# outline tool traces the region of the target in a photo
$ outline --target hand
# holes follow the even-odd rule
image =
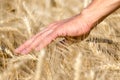
[[[55,22],[51,24],[46,28],[40,32],[38,33],[30,39],[23,44],[18,48],[14,51],[17,53],[26,54],[30,52],[31,50],[35,49],[37,51],[41,50],[42,48],[46,46],[53,40],[57,37],[60,36],[78,36],[88,33],[90,31],[92,24],[88,24],[87,19],[88,18],[84,18],[83,15],[78,15],[76,16],[75,16],[71,18],[64,20],[56,22]]]
[[[25,43],[15,50],[16,53],[20,53],[24,54],[28,53],[33,49],[35,49],[37,51],[41,49],[47,45],[53,40],[57,37],[60,36],[78,36],[88,33],[91,29],[96,23],[98,21],[105,18],[107,16],[115,10],[120,7],[120,0],[103,0],[105,1],[97,0],[93,0],[91,4],[85,9],[84,9],[82,13],[84,13],[79,15],[78,15],[68,19],[56,22],[55,22],[51,24],[45,29],[37,34],[27,41]],[[102,3],[105,3],[101,5],[98,5]]]

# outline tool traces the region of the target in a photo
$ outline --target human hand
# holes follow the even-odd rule
[[[83,17],[83,15],[81,14],[76,16],[75,16],[71,18],[64,20],[52,23],[53,24],[48,25],[48,27],[43,30],[42,31],[38,33],[30,39],[20,46],[20,47],[15,50],[15,53],[27,54],[28,53],[32,50],[35,49],[37,51],[41,50],[42,48],[46,46],[53,40],[57,37],[62,36],[80,36],[85,34],[89,32],[91,28],[92,24],[91,25],[88,21],[87,23],[87,18]]]
[[[14,51],[17,53],[21,53],[24,54],[29,53],[31,50],[36,49],[34,50],[38,51],[47,45],[53,40],[57,37],[60,36],[78,36],[83,35],[89,32],[92,28],[99,20],[103,19],[108,15],[118,8],[120,7],[120,0],[103,0],[105,1],[99,0],[93,0],[91,4],[85,9],[82,12],[83,14],[78,15],[68,19],[52,23],[53,24],[48,25],[48,27],[37,34],[23,44],[18,48]],[[99,4],[103,3],[102,4],[102,5]]]

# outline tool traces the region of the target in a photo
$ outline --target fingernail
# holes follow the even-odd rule
[[[20,53],[19,52],[15,50],[14,51],[13,53],[16,55]]]
[[[15,49],[14,51],[15,53],[19,53],[18,49]]]

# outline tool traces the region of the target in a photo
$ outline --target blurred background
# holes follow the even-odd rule
[[[110,15],[93,29],[88,36],[84,40],[80,37],[73,38],[71,37],[60,37],[56,39],[44,49],[39,52],[32,51],[30,54],[26,55],[18,55],[14,54],[14,49],[21,45],[21,44],[35,34],[40,31],[52,22],[62,20],[73,16],[80,13],[91,1],[92,0],[0,0],[0,80],[120,80],[120,9],[119,9],[112,14]]]

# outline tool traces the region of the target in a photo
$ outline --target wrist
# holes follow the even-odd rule
[[[102,20],[111,13],[120,7],[120,0],[103,0],[105,1],[99,0],[93,0],[93,1],[88,7],[84,9],[81,13],[89,23],[94,24],[97,22]]]
[[[89,28],[93,28],[94,26],[97,22],[99,18],[96,16],[95,16],[94,12],[86,8],[86,10],[85,8],[82,12],[81,11],[82,19],[84,19],[84,20],[87,24],[89,27]]]

